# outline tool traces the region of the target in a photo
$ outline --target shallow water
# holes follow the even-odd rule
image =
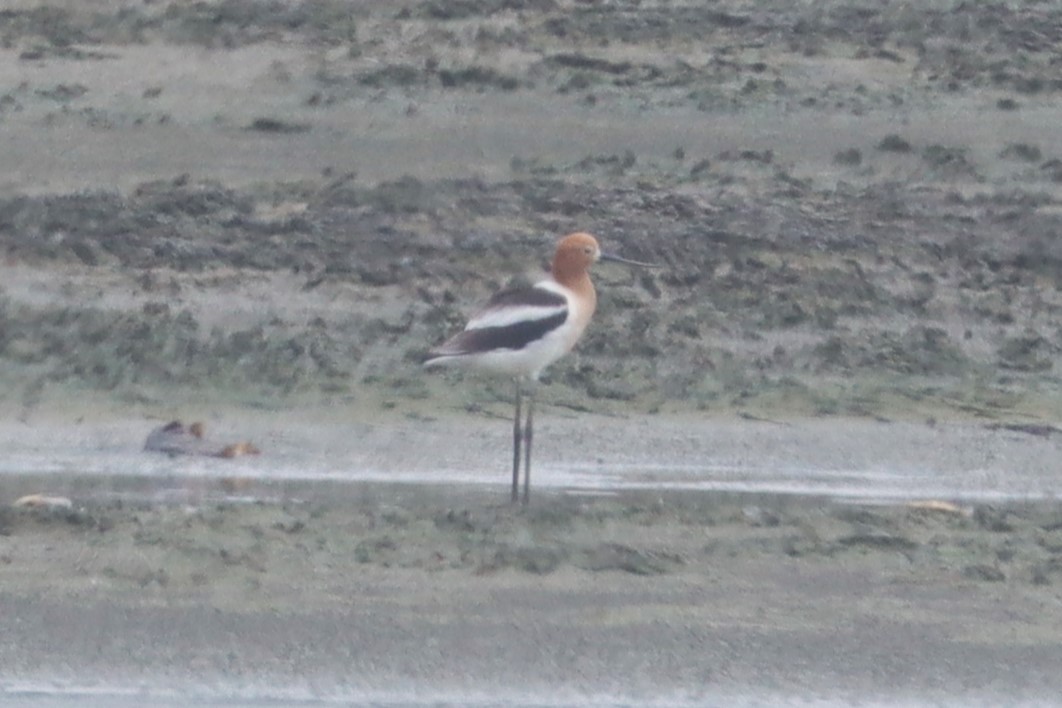
[[[656,418],[622,419],[593,416],[543,418],[537,427],[533,480],[534,487],[592,494],[639,488],[680,489],[825,496],[884,502],[928,498],[982,501],[1055,499],[1062,496],[1062,481],[1052,464],[1060,452],[1057,437],[1042,437],[966,423],[942,425],[835,420],[771,423]],[[208,423],[208,437],[223,443],[249,439],[264,450],[260,456],[224,460],[202,457],[171,457],[142,451],[143,438],[157,423],[137,419],[91,423],[0,423],[0,475],[55,475],[66,478],[106,475],[158,480],[160,492],[191,481],[233,477],[269,481],[367,481],[507,485],[511,445],[506,422],[464,417],[454,421],[388,421],[377,424],[309,420],[293,424],[266,416]]]

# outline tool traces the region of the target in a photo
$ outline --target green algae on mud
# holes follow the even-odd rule
[[[76,586],[100,577],[115,591],[135,591],[153,582],[177,596],[254,577],[280,593],[289,578],[303,577],[310,567],[327,567],[340,576],[370,567],[481,575],[509,571],[542,575],[566,568],[588,573],[609,572],[642,575],[710,575],[735,559],[795,559],[811,564],[857,558],[893,567],[898,576],[958,578],[988,566],[998,571],[992,579],[1020,584],[1049,585],[1062,581],[1062,510],[1056,502],[957,505],[933,502],[888,506],[871,506],[802,497],[704,492],[645,491],[590,496],[546,492],[528,509],[498,503],[495,493],[474,488],[367,483],[243,482],[239,498],[224,496],[224,483],[199,482],[195,505],[150,502],[132,490],[158,484],[139,479],[78,480],[73,509],[4,509],[2,532],[9,545],[4,584],[10,591],[33,591],[33,583],[69,573]],[[62,556],[81,559],[73,568],[60,563],[47,578],[26,572],[35,549],[63,546]]]
[[[565,567],[587,572],[611,571],[638,574],[710,574],[733,558],[801,558],[810,564],[856,556],[902,563],[904,574],[957,577],[975,567],[996,567],[1002,581],[1046,586],[1061,581],[1062,511],[1057,502],[955,504],[932,501],[880,506],[804,497],[658,490],[587,496],[546,492],[528,509],[497,502],[495,493],[474,487],[359,483],[241,481],[238,498],[225,495],[229,482],[186,482],[195,504],[148,501],[157,480],[102,478],[71,480],[72,508],[4,508],[2,532],[25,563],[39,546],[63,545],[65,554],[82,555],[78,547],[93,548],[92,568],[83,565],[75,574],[101,573],[116,590],[136,590],[134,567],[152,573],[166,568],[168,592],[187,593],[249,570],[264,580],[303,576],[306,567],[323,564],[337,572],[356,572],[359,566],[486,574],[509,570],[543,575]],[[29,590],[33,580],[10,577],[4,587]],[[12,478],[5,486],[31,488],[34,479]]]
[[[85,174],[116,174],[66,190],[67,163],[27,176],[47,160],[4,161],[20,169],[4,180],[0,232],[4,261],[0,370],[11,394],[32,403],[69,388],[113,393],[125,400],[163,401],[176,390],[248,400],[358,399],[395,405],[446,395],[433,385],[417,385],[416,359],[494,289],[543,261],[555,236],[576,228],[593,230],[619,251],[668,264],[662,273],[623,276],[600,269],[601,313],[576,355],[552,371],[570,406],[643,410],[700,409],[788,415],[904,415],[956,415],[1057,417],[1058,289],[1058,157],[1050,149],[1059,83],[1050,70],[1053,48],[1039,30],[1059,24],[1058,8],[945,2],[920,7],[840,1],[819,8],[772,1],[750,13],[747,4],[576,7],[554,2],[372,5],[319,2],[132,3],[118,0],[86,8],[21,5],[0,18],[12,88],[0,98],[0,116],[35,156],[48,156],[54,130],[87,131],[84,146],[118,137],[137,169],[113,169],[112,154],[86,158]],[[198,72],[183,70],[191,47],[255,74],[211,72],[224,91],[203,91]],[[11,282],[27,266],[67,279],[48,298]],[[254,161],[237,171],[215,169],[281,149],[280,173]],[[459,139],[449,119],[468,113],[477,132]],[[112,90],[118,82],[146,86],[138,97]],[[219,301],[241,315],[219,322]],[[171,146],[161,157],[134,144]],[[370,141],[387,124],[382,153]]]
[[[480,488],[344,484],[305,487],[260,487],[238,502],[207,488],[195,505],[146,503],[132,494],[101,498],[83,485],[71,511],[0,510],[1,657],[8,682],[57,675],[71,681],[120,675],[136,676],[142,691],[161,682],[178,696],[237,674],[241,683],[310,680],[316,692],[354,681],[361,687],[421,677],[438,687],[457,672],[476,688],[533,684],[600,696],[603,690],[659,697],[660,691],[769,685],[859,695],[891,695],[899,671],[923,698],[946,675],[978,695],[1019,680],[1021,692],[1052,691],[1057,684],[1061,516],[1057,503],[1013,505],[870,507],[788,497],[653,492],[584,498],[542,493],[530,510],[514,509]],[[102,482],[95,492],[131,490],[112,480]]]
[[[460,395],[419,379],[418,358],[494,290],[542,265],[556,236],[578,228],[595,232],[614,250],[667,265],[660,273],[622,274],[599,268],[600,313],[576,353],[551,371],[562,406],[609,410],[710,410],[768,417],[841,414],[887,417],[1057,418],[1060,288],[1058,156],[1051,152],[1060,84],[1049,72],[1053,51],[1036,30],[1060,22],[1057,7],[1015,9],[1006,3],[934,3],[915,13],[904,3],[835,2],[824,8],[773,2],[751,14],[744,3],[612,9],[550,2],[374,5],[224,2],[139,4],[116,0],[86,9],[21,6],[0,17],[0,31],[12,54],[0,118],[33,159],[9,160],[0,203],[0,380],[26,407],[86,390],[159,405],[177,394],[247,402],[356,401],[369,406],[453,405]],[[77,151],[117,139],[121,150],[77,153],[82,172],[48,161],[56,131],[69,131]],[[233,71],[210,71],[220,90],[204,91],[189,45]],[[70,183],[95,165],[113,178]],[[144,83],[139,97],[113,88]]]
[[[337,193],[329,184],[297,186],[298,216],[265,222],[257,194],[186,183],[152,186],[144,199],[86,195],[70,200],[20,198],[7,203],[7,249],[13,259],[0,301],[0,365],[18,394],[31,400],[39,389],[72,386],[149,400],[176,389],[275,399],[337,396],[414,402],[439,395],[441,387],[420,382],[419,358],[492,290],[544,257],[548,216],[560,199],[597,205],[585,218],[619,251],[669,266],[655,274],[619,274],[599,268],[600,312],[575,355],[553,367],[548,380],[563,384],[565,400],[579,406],[632,406],[644,410],[711,409],[794,415],[902,415],[903,401],[912,402],[907,415],[1057,415],[1053,354],[1059,346],[1047,330],[1059,291],[1042,287],[1051,272],[1047,242],[1029,235],[1050,225],[1034,211],[1007,224],[1025,236],[1009,246],[1000,241],[997,223],[971,220],[986,208],[983,199],[957,201],[946,193],[917,193],[924,213],[917,221],[875,222],[881,196],[863,191],[754,202],[716,186],[712,201],[681,194],[666,186],[602,186],[536,179],[494,185],[467,181],[403,182]],[[149,229],[115,238],[131,224],[158,218],[161,201],[171,205],[164,236]],[[507,237],[485,237],[486,224],[505,213]],[[40,237],[61,221],[69,231],[59,243]],[[932,269],[921,265],[927,248],[946,255]],[[989,202],[1005,209],[1023,202],[997,195]],[[859,222],[879,233],[872,237],[852,232]],[[767,231],[752,225],[782,220],[784,227]]]

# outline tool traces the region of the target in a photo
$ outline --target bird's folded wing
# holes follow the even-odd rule
[[[494,295],[484,308],[468,322],[465,329],[474,329],[498,327],[552,318],[558,314],[567,312],[568,306],[567,298],[552,283],[544,282],[531,287],[518,288],[502,291]]]
[[[541,339],[565,323],[569,315],[568,299],[549,282],[530,287],[503,291],[495,295],[481,312],[471,319],[464,330],[431,353],[436,356],[458,355],[500,350],[519,350],[535,340]]]

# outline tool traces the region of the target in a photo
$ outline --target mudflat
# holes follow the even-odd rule
[[[15,698],[28,687],[109,688],[203,697],[260,695],[291,699],[470,700],[477,697],[518,704],[580,703],[594,696],[624,703],[829,700],[959,704],[1055,700],[1059,679],[1062,513],[1055,504],[869,507],[788,496],[646,491],[599,498],[542,492],[528,510],[500,503],[504,491],[458,486],[280,483],[253,487],[242,501],[206,496],[196,506],[129,501],[133,495],[56,511],[4,511],[0,551],[4,684]],[[83,483],[79,493],[122,492],[122,480],[100,480],[96,490]]]
[[[598,267],[599,311],[578,351],[551,369],[538,395],[542,421],[559,432],[570,419],[638,421],[666,446],[676,419],[720,431],[784,424],[890,426],[888,460],[937,461],[959,474],[969,456],[933,455],[925,430],[959,424],[995,473],[956,482],[955,506],[873,506],[813,497],[632,490],[598,498],[545,488],[528,511],[507,508],[485,487],[224,479],[216,472],[179,503],[156,494],[188,481],[115,470],[115,476],[0,477],[4,504],[32,491],[68,493],[72,508],[0,510],[0,692],[30,702],[33,687],[142,687],[145,694],[428,701],[692,703],[781,702],[807,698],[954,703],[1057,702],[1062,628],[1060,511],[1056,501],[985,502],[1010,469],[1049,476],[1059,420],[1062,140],[1057,70],[1062,12],[1049,3],[867,2],[578,3],[553,0],[170,2],[17,0],[0,12],[0,402],[5,425],[27,426],[48,461],[48,427],[118,421],[205,420],[260,442],[256,429],[314,417],[394,428],[394,458],[408,456],[416,427],[495,420],[503,443],[510,384],[422,373],[418,361],[496,288],[536,275],[561,233],[591,230],[610,251],[666,266],[648,273]],[[592,449],[558,432],[544,465],[613,459],[617,439]],[[832,469],[811,438],[792,450]],[[469,440],[436,438],[451,457]]]

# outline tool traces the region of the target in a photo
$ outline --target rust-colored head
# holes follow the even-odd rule
[[[552,273],[555,280],[566,286],[586,289],[591,288],[587,274],[591,265],[600,260],[621,263],[637,267],[650,268],[660,267],[653,264],[622,258],[613,254],[602,252],[595,237],[585,232],[577,232],[564,237],[559,241],[552,265]]]
[[[552,267],[553,276],[558,282],[567,283],[579,278],[585,274],[593,263],[601,257],[601,251],[597,240],[588,233],[579,232],[568,235],[559,241],[553,260]]]

